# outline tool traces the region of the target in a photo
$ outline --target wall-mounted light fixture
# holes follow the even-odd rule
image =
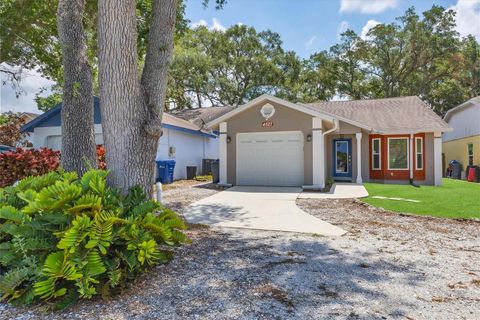
[[[231,143],[231,137],[229,136],[227,136],[227,140],[226,138],[227,143]]]
[[[310,134],[308,134],[306,138],[307,142],[311,142],[312,138],[312,135]]]

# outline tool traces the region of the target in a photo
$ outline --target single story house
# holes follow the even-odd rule
[[[190,117],[192,121],[188,121],[167,113],[163,114],[163,134],[160,139],[157,154],[157,160],[168,160],[172,159],[176,161],[174,173],[174,180],[186,178],[186,166],[197,166],[199,174],[201,172],[202,166],[202,159],[218,159],[218,136],[211,132],[205,130],[195,124],[203,121],[204,116],[201,111]],[[30,133],[33,143],[33,148],[46,147],[56,150],[61,150],[61,103],[59,105],[26,124],[22,128],[23,131]],[[97,144],[103,144],[103,138],[101,122],[100,103],[100,98],[94,97],[94,116],[95,140]],[[216,110],[211,110],[207,112],[210,116],[204,118],[210,120],[217,113],[226,112],[222,109],[210,108]]]
[[[328,177],[335,180],[352,182],[360,184],[364,181],[375,181],[389,183],[406,183],[413,181],[418,184],[433,185],[440,185],[442,177],[442,133],[452,131],[451,127],[432,111],[422,100],[415,96],[382,99],[351,101],[335,101],[304,104],[291,102],[268,95],[263,95],[243,105],[230,111],[206,124],[206,128],[219,132],[220,183],[226,185],[293,186],[302,186],[306,189],[316,189],[323,188]]]
[[[443,135],[443,148],[445,164],[447,165],[450,161],[455,160],[459,161],[462,166],[462,178],[466,177],[466,167],[475,165],[480,166],[480,96],[477,96],[449,110],[443,119],[453,128],[453,132],[445,132]]]

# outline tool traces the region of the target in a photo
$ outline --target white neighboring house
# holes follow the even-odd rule
[[[163,134],[159,142],[157,153],[157,160],[176,160],[174,175],[175,180],[186,178],[186,166],[197,166],[197,174],[201,174],[202,170],[202,159],[218,159],[218,138],[216,134],[205,130],[193,122],[201,123],[206,121],[201,119],[203,110],[196,113],[195,117],[187,117],[190,121],[179,118],[170,114],[164,113],[162,126],[163,130]],[[22,127],[22,131],[29,132],[32,139],[34,148],[47,147],[56,150],[61,150],[61,103],[59,105],[26,124]],[[103,139],[99,99],[94,97],[94,116],[95,138],[96,144],[103,144]],[[222,108],[207,108],[220,112]],[[210,118],[205,120],[210,122]]]

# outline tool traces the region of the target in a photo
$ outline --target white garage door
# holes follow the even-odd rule
[[[236,176],[236,181],[237,185],[278,186],[299,186],[303,185],[304,179],[304,140],[303,133],[299,131],[278,131],[280,132],[256,133],[241,133],[237,135]]]

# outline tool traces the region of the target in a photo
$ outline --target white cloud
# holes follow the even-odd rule
[[[213,18],[212,21],[212,25],[211,29],[219,31],[224,31],[227,29],[215,18]]]
[[[456,5],[449,8],[456,11],[456,18],[457,30],[462,36],[466,36],[470,34],[474,35],[479,42],[480,40],[480,0],[458,0]]]
[[[317,40],[317,36],[312,36],[305,44],[305,45],[307,48],[311,47],[313,43]]]
[[[206,20],[202,19],[198,21],[191,24],[192,27],[195,28],[201,26],[207,27],[208,29],[213,30],[222,31],[222,32],[226,30],[226,29],[220,22],[217,18],[212,18],[212,23],[210,27],[208,23]]]
[[[340,39],[342,33],[344,33],[349,27],[349,23],[346,21],[341,21],[337,29],[337,38]]]
[[[398,4],[400,0],[340,0],[340,12],[358,12],[366,14],[375,14],[380,13],[388,9],[395,8]]]
[[[369,36],[368,38],[367,34],[370,30],[371,29],[377,25],[382,23],[372,19],[370,20],[368,20],[364,27],[362,29],[361,34],[361,38],[365,40],[368,40]]]
[[[200,20],[196,22],[192,23],[192,27],[195,28],[201,26],[203,26],[207,27],[208,25],[207,21],[203,19]]]
[[[0,112],[12,111],[19,112],[28,112],[41,113],[37,108],[36,102],[34,100],[35,94],[39,92],[41,88],[48,88],[52,86],[54,82],[43,77],[42,77],[40,73],[34,70],[23,69],[20,83],[20,87],[22,91],[18,99],[16,96],[16,90],[10,85],[6,76],[2,73],[2,84],[0,92]],[[50,90],[46,90],[42,95],[45,96],[50,94]],[[4,80],[8,82],[4,86],[3,83]],[[6,68],[6,65],[2,63],[2,67]],[[18,67],[13,67],[14,69],[18,69]]]

